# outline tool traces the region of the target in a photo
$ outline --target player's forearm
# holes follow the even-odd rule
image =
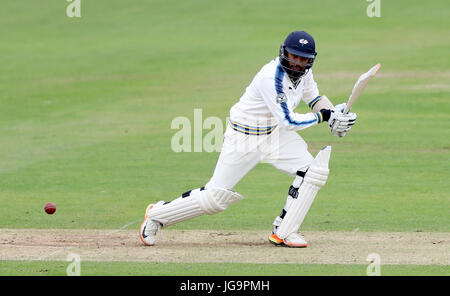
[[[317,113],[312,112],[304,114],[301,114],[293,112],[285,112],[284,117],[280,120],[284,128],[291,130],[300,130],[308,128],[318,124],[329,118],[329,116],[325,111],[325,116],[320,112],[315,112]]]
[[[308,104],[312,111],[316,113],[321,111],[323,109],[330,109],[330,110],[334,108],[334,106],[330,100],[324,95],[317,97]]]

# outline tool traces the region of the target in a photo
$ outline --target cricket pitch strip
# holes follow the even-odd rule
[[[78,253],[83,261],[127,261],[173,263],[204,263],[208,262],[227,263],[338,264],[368,264],[367,259],[368,255],[373,253],[380,254],[381,264],[444,265],[450,265],[450,232],[361,232],[305,231],[301,232],[309,242],[308,248],[300,249],[273,246],[267,239],[269,231],[186,230],[165,229],[158,234],[156,245],[151,247],[144,246],[139,239],[138,230],[123,230],[119,231],[103,230],[43,229],[0,229],[0,260],[32,260],[65,261],[69,253]]]

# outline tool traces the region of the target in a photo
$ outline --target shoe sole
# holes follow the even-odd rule
[[[145,244],[143,245],[149,246],[153,246],[150,244],[146,243],[142,235],[142,230],[145,224],[148,217],[148,211],[152,208],[154,204],[149,204],[151,205],[148,205],[146,209],[145,216],[144,220],[141,225],[139,234],[141,241]]]
[[[277,246],[282,246],[284,244],[282,239],[278,238],[279,237],[274,234],[273,234],[269,236],[269,242]]]
[[[273,234],[269,236],[269,242],[277,246],[283,247],[298,248],[306,248],[307,246],[307,244],[298,244],[286,243],[283,239],[279,238],[276,234]]]

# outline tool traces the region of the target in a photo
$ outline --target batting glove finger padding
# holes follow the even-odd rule
[[[333,111],[343,113],[347,105],[346,103],[342,103],[337,105],[333,108]]]
[[[329,122],[329,127],[331,128],[331,132],[334,136],[339,137],[343,137],[349,132],[352,127],[356,122],[357,116],[355,113],[350,112],[346,114],[339,112],[332,111]]]
[[[333,131],[338,131],[352,126],[355,124],[357,116],[355,113],[351,113],[345,114],[339,112],[339,113],[332,111],[329,122],[329,126],[332,130]]]

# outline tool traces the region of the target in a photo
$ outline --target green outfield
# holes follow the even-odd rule
[[[336,104],[346,101],[357,77],[377,63],[383,66],[351,110],[359,115],[357,124],[345,138],[334,138],[325,124],[300,132],[313,154],[326,145],[333,146],[328,183],[321,190],[302,226],[304,231],[414,233],[449,233],[450,161],[450,62],[448,55],[449,1],[431,0],[426,2],[381,0],[381,17],[369,18],[365,12],[370,3],[364,0],[328,1],[155,1],[81,0],[81,19],[66,16],[67,1],[9,1],[1,4],[0,21],[0,237],[2,229],[136,229],[136,235],[147,204],[161,200],[172,200],[189,189],[201,187],[211,178],[219,153],[215,152],[173,152],[170,141],[177,130],[171,128],[172,120],[180,115],[194,120],[194,109],[202,109],[203,118],[218,116],[225,126],[230,107],[237,101],[259,68],[277,55],[279,46],[290,31],[307,30],[316,40],[318,55],[313,70],[320,90]],[[270,230],[273,219],[282,209],[292,178],[265,164],[260,164],[234,188],[246,198],[218,215],[200,217],[171,227],[178,230],[208,230],[213,231]],[[180,263],[130,262],[82,262],[83,275],[291,275],[365,275],[367,264],[302,264]],[[23,247],[7,241],[0,245],[0,275],[64,275],[68,263],[49,258],[44,261],[29,261],[8,256],[8,250]],[[383,275],[449,275],[449,256],[446,261],[420,265],[385,265]],[[45,202],[56,203],[56,214],[49,216],[43,210]],[[431,255],[435,246],[449,245],[449,239],[429,242]],[[310,110],[302,103],[296,112],[305,113]]]
[[[224,276],[228,275],[243,276],[277,276],[281,275],[314,276],[326,276],[330,275],[351,276],[366,276],[366,266],[344,264],[346,265],[335,264],[305,265],[283,264],[253,264],[233,263],[217,264],[209,263],[199,264],[147,263],[125,262],[82,262],[81,267],[84,276],[107,275],[117,276],[130,275],[144,276],[148,275],[163,276]],[[0,271],[4,274],[15,276],[25,275],[28,276],[66,276],[67,262],[45,262],[47,261],[26,263],[14,261],[2,261],[0,264]],[[383,275],[388,276],[419,276],[423,275],[434,276],[450,276],[450,271],[448,267],[436,266],[418,266],[396,265],[387,265],[383,267]]]

